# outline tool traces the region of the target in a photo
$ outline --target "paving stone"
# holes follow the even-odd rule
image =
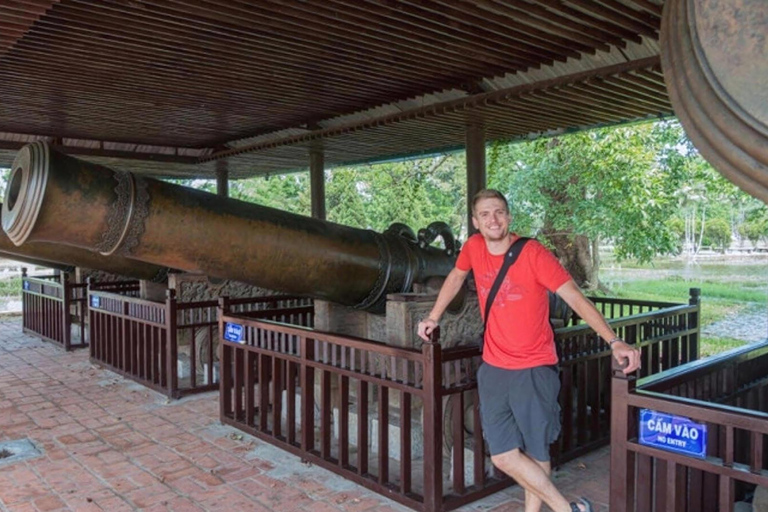
[[[295,511],[404,512],[410,509],[315,465],[305,464],[297,457],[219,422],[218,394],[207,393],[175,401],[89,363],[87,350],[66,351],[22,333],[20,319],[0,319],[0,441],[29,438],[43,453],[37,458],[20,461],[0,469],[0,511],[7,512],[71,510],[76,512],[137,510],[156,511],[220,511],[291,512]],[[600,510],[607,510],[608,490],[608,451],[604,449],[569,464],[555,473],[555,479],[567,496],[590,495]],[[464,511],[523,511],[523,489],[511,488],[457,510]]]

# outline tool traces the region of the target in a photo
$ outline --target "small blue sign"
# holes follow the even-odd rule
[[[647,409],[641,409],[639,421],[639,443],[645,445],[702,459],[706,457],[707,439],[707,424],[693,422],[686,417],[672,415]]]
[[[224,339],[228,341],[240,343],[242,344],[244,342],[243,337],[243,326],[239,324],[227,322],[225,325]]]
[[[23,283],[23,288],[24,290],[28,290],[30,289],[30,285],[29,281],[24,280]]]
[[[91,295],[90,300],[90,304],[91,308],[100,308],[100,297],[95,295]]]

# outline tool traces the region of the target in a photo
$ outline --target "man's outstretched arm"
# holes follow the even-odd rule
[[[627,375],[640,367],[641,360],[639,350],[627,344],[617,336],[604,317],[587,297],[581,291],[572,279],[557,288],[556,293],[564,299],[568,304],[595,332],[611,345],[612,353],[618,362],[626,361],[627,363],[623,371]]]
[[[418,335],[426,341],[429,341],[429,335],[437,325],[442,315],[461,288],[469,272],[454,267],[445,280],[439,292],[435,303],[431,311],[428,316],[420,321],[418,325]]]

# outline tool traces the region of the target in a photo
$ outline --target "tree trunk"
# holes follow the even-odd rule
[[[547,233],[545,230],[542,234],[554,248],[554,253],[569,272],[578,286],[586,290],[597,290],[600,286],[598,271],[599,259],[592,254],[592,242],[586,236],[561,233]]]

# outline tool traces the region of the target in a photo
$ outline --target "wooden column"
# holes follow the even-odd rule
[[[468,235],[475,231],[472,225],[472,199],[476,193],[486,187],[485,136],[485,127],[481,120],[472,120],[467,124],[466,133],[467,197]]]
[[[315,146],[310,151],[310,176],[311,198],[311,213],[313,218],[324,220],[326,219],[325,199],[324,164],[324,152],[321,146]]]
[[[228,180],[229,179],[228,172],[228,162],[225,160],[216,160],[216,171],[217,193],[220,196],[224,197],[228,197],[229,193]]]

